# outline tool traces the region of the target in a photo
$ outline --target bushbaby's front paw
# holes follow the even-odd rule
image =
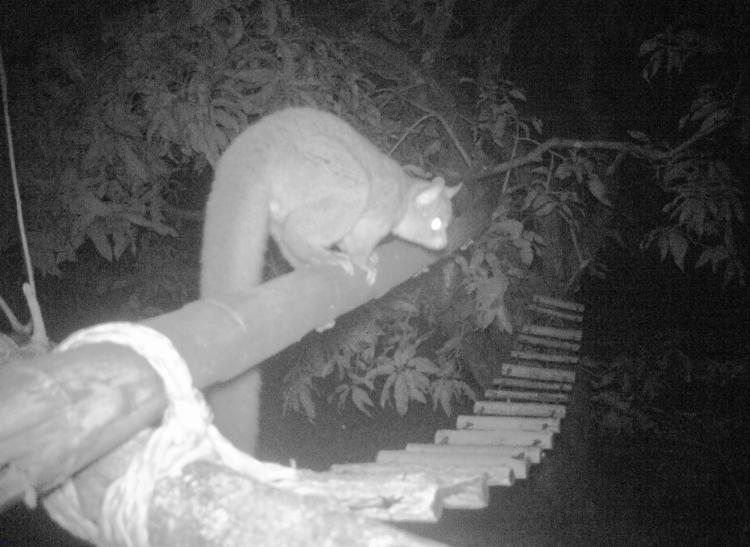
[[[374,252],[366,258],[351,256],[345,253],[336,252],[331,254],[328,262],[339,266],[350,275],[355,275],[354,268],[355,265],[366,272],[366,280],[369,285],[374,284],[377,274],[376,265],[378,261],[378,257]]]
[[[373,285],[375,282],[377,274],[377,270],[374,268],[366,268],[366,280],[368,284],[369,285]]]
[[[360,264],[360,267],[365,270],[366,274],[366,280],[369,285],[373,285],[376,279],[377,271],[376,266],[378,262],[378,257],[376,253],[372,252],[367,259],[366,264]]]
[[[352,276],[354,275],[354,266],[351,257],[344,253],[331,253],[328,262],[332,264],[340,267],[347,273]]]

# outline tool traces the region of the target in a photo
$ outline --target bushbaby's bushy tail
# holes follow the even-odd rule
[[[268,231],[270,188],[265,174],[264,153],[259,149],[241,151],[232,146],[224,154],[218,164],[212,190],[206,206],[201,261],[200,293],[202,298],[218,297],[248,290],[261,282]]]
[[[244,149],[236,140],[220,159],[206,209],[201,260],[200,292],[203,299],[220,298],[244,292],[261,283],[268,228],[270,185],[266,172],[266,159],[263,150],[251,143]],[[250,454],[255,452],[259,426],[261,377],[260,372],[256,367],[229,381],[211,388],[205,394],[214,414],[214,422],[224,436],[238,448]]]

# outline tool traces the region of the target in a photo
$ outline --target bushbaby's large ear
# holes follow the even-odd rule
[[[440,197],[445,186],[445,180],[441,177],[437,177],[417,194],[416,201],[417,205],[424,206],[434,202]]]
[[[449,199],[451,199],[463,188],[463,184],[462,183],[452,187],[445,187],[445,192]]]

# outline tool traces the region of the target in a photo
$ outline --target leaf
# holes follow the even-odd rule
[[[546,200],[546,203],[542,206],[538,208],[534,211],[534,215],[538,217],[545,217],[553,212],[557,205],[556,201],[550,200]]]
[[[413,368],[420,373],[424,374],[428,374],[437,375],[440,371],[433,361],[427,358],[423,357],[415,357],[409,362],[409,366]]]
[[[399,374],[394,384],[393,394],[396,410],[400,416],[404,416],[408,410],[409,396],[409,387],[404,376]]]
[[[627,132],[631,138],[644,144],[648,144],[650,142],[650,138],[644,132],[633,130],[628,130]]]
[[[520,221],[513,219],[507,219],[501,222],[500,222],[495,225],[495,231],[499,233],[500,237],[504,237],[510,239],[518,239],[523,231],[523,225]]]
[[[107,260],[111,262],[113,258],[111,245],[103,227],[101,222],[96,222],[88,227],[87,234],[94,244],[99,254]]]
[[[506,116],[498,116],[495,121],[492,128],[491,133],[495,142],[498,146],[502,146],[502,138],[505,134],[505,129],[507,125],[508,120]]]
[[[507,277],[501,273],[488,279],[479,285],[479,292],[477,296],[480,306],[486,308],[492,307],[502,300],[509,285],[509,281]]]
[[[408,401],[415,400],[422,403],[426,402],[424,394],[429,389],[429,381],[425,376],[410,370],[403,373],[404,384],[407,388],[408,392]]]
[[[643,69],[642,74],[643,78],[649,83],[653,78],[660,70],[663,64],[665,59],[665,55],[664,51],[656,51],[649,61],[648,65]]]
[[[460,396],[464,396],[468,398],[473,401],[478,401],[478,396],[469,384],[463,381],[459,381],[459,392]]]
[[[445,414],[449,416],[452,414],[452,410],[451,399],[452,401],[451,393],[445,386],[445,382],[440,382],[438,389],[433,390],[432,396],[433,400],[433,410],[435,410],[439,404]]]
[[[110,205],[97,198],[97,196],[87,190],[83,193],[80,196],[86,214],[92,217],[110,217],[112,210]]]
[[[367,374],[364,377],[359,375],[348,374],[347,377],[356,385],[361,388],[369,391],[373,391],[375,389],[374,384],[374,378]]]
[[[554,174],[555,177],[561,180],[568,178],[574,172],[575,168],[571,162],[566,160],[557,167]]]
[[[528,100],[523,92],[523,91],[517,88],[514,88],[510,90],[508,94],[512,97],[525,102]]]
[[[502,303],[497,309],[497,321],[502,330],[509,333],[509,334],[513,334],[513,326],[509,319],[508,319],[505,307]]]
[[[424,394],[429,392],[429,390],[431,383],[430,376],[414,369],[413,369],[409,371],[410,373],[410,384],[414,390],[418,391],[420,398]]]
[[[376,378],[380,376],[389,376],[396,372],[396,367],[394,363],[391,359],[383,359],[382,363],[370,370],[369,374],[372,378]]]
[[[237,79],[255,86],[262,86],[267,85],[275,80],[278,76],[277,70],[273,69],[267,69],[259,68],[257,69],[247,69],[227,71],[225,72],[228,77]]]
[[[411,360],[414,355],[416,351],[416,346],[412,344],[400,344],[394,353],[393,359],[394,363],[397,368],[402,368]]]
[[[459,254],[460,255],[456,255],[454,259],[456,263],[460,268],[461,271],[464,276],[469,276],[469,265],[464,256]]]
[[[339,411],[343,411],[349,398],[351,392],[352,386],[344,384],[337,387],[334,392],[329,398],[329,403],[335,397],[337,401],[336,404]]]
[[[660,45],[660,43],[657,37],[653,37],[641,43],[639,50],[639,56],[644,56],[649,54],[656,50]]]
[[[543,124],[542,120],[536,117],[532,117],[532,124],[537,133],[541,135],[543,134]]]
[[[125,135],[132,138],[138,139],[142,138],[141,131],[136,121],[138,117],[129,115],[124,109],[124,106],[114,97],[110,94],[99,98],[100,104],[109,102],[109,106],[105,110],[102,115],[107,126],[115,130],[118,135]]]
[[[443,147],[443,142],[440,138],[435,138],[426,146],[424,148],[422,153],[423,157],[430,157],[440,153]]]
[[[175,120],[170,111],[166,109],[159,109],[154,115],[146,130],[146,138],[147,142],[151,143],[155,140],[153,135],[157,134],[161,140],[168,142],[173,142],[178,134],[178,128]]]
[[[690,118],[694,121],[696,121],[704,118],[716,110],[719,105],[717,101],[711,101],[706,103],[695,103],[700,106],[694,110],[691,114]]]
[[[703,235],[706,228],[706,205],[717,205],[710,200],[707,204],[698,199],[690,198],[684,201],[682,211],[680,215],[680,222],[699,235]]]
[[[161,235],[169,235],[173,237],[177,236],[177,231],[173,228],[160,222],[154,222],[145,218],[142,214],[138,213],[126,211],[122,213],[122,217],[131,223],[140,226],[153,230]]]
[[[606,196],[606,188],[599,176],[595,173],[591,173],[587,179],[588,187],[592,195],[603,204],[608,207],[612,207],[611,203]]]
[[[389,306],[393,311],[406,313],[411,315],[415,315],[419,313],[419,307],[409,300],[401,298],[390,303]]]
[[[707,248],[702,251],[700,255],[695,264],[695,269],[700,268],[710,262],[713,262],[715,257],[715,247],[710,247],[712,248]]]
[[[673,200],[666,204],[662,208],[662,212],[667,213],[671,212],[670,216],[672,217],[676,214],[676,210],[683,198],[683,196],[679,195],[673,199]]]
[[[681,233],[676,230],[672,230],[669,234],[669,243],[671,252],[675,263],[680,270],[684,272],[684,265],[686,250],[687,252],[688,243],[685,237]]]
[[[305,416],[309,422],[314,424],[317,418],[316,411],[316,405],[312,399],[311,394],[308,389],[300,398],[300,403],[304,411]]]
[[[238,119],[234,115],[230,114],[225,110],[220,108],[214,108],[212,111],[212,115],[217,125],[229,131],[233,135],[238,135],[241,129]]]
[[[523,211],[527,210],[536,199],[540,193],[533,187],[526,195],[520,207],[520,210]]]
[[[316,417],[316,406],[313,400],[310,386],[306,384],[301,384],[296,394],[299,403],[304,411],[304,413],[310,422],[314,422]]]
[[[658,243],[660,251],[660,259],[663,261],[666,257],[669,250],[669,237],[667,232],[665,230],[659,234]]]
[[[126,228],[120,228],[112,231],[111,238],[113,242],[112,251],[115,259],[119,259],[124,251],[133,243],[132,233]]]
[[[351,398],[354,405],[363,413],[369,417],[372,417],[369,407],[374,407],[374,404],[373,404],[369,394],[364,390],[358,387],[354,387],[351,392]]]
[[[705,132],[713,128],[718,125],[728,117],[729,113],[729,109],[725,108],[717,110],[707,117],[703,122],[700,127],[699,132]]]
[[[387,377],[382,389],[379,403],[382,408],[386,408],[387,402],[390,395],[390,392],[397,380],[398,376],[399,375],[393,374]]]
[[[519,254],[523,264],[527,266],[531,265],[534,259],[534,252],[531,244],[523,244],[519,249]]]
[[[462,342],[462,338],[459,334],[455,334],[446,341],[436,353],[441,354],[446,354],[456,350],[461,347]]]
[[[680,117],[678,124],[678,130],[681,131],[684,129],[688,121],[689,121],[690,115],[691,114],[687,113]]]
[[[745,223],[744,209],[741,201],[735,198],[731,202],[734,212],[736,219],[741,223]]]
[[[535,232],[531,231],[526,231],[523,239],[527,239],[530,241],[539,245],[547,246],[547,242],[543,236]],[[527,233],[529,237],[526,236]]]

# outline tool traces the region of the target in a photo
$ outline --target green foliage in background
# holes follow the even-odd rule
[[[14,93],[24,95],[24,109],[14,115],[33,263],[42,273],[59,275],[62,262],[74,261],[87,240],[105,260],[116,261],[131,252],[158,281],[156,288],[134,292],[125,311],[134,317],[163,308],[154,301],[191,295],[183,275],[163,275],[173,262],[171,253],[159,253],[159,240],[178,235],[181,225],[168,219],[186,172],[199,173],[214,165],[226,145],[254,119],[285,104],[312,104],[347,117],[376,144],[424,170],[458,173],[458,169],[440,163],[441,151],[469,146],[461,176],[497,184],[501,198],[490,227],[475,243],[442,264],[442,284],[429,290],[414,289],[369,307],[345,328],[334,329],[288,377],[284,406],[314,419],[320,401],[368,413],[378,406],[405,413],[413,402],[452,412],[459,400],[473,395],[462,366],[461,341],[465,333],[485,328],[511,334],[524,321],[525,300],[535,289],[560,294],[577,290],[584,275],[605,276],[607,269],[600,252],[610,244],[626,244],[612,219],[629,213],[622,204],[631,191],[620,171],[624,162],[636,162],[646,170],[664,213],[658,225],[641,226],[640,247],[654,248],[680,268],[709,266],[727,282],[744,282],[743,245],[735,235],[744,221],[743,190],[737,173],[750,124],[743,104],[748,92],[737,74],[700,86],[670,140],[632,130],[629,141],[543,139],[543,122],[520,115],[525,92],[509,81],[463,82],[476,87],[470,143],[457,143],[446,122],[413,97],[430,94],[431,83],[419,75],[366,74],[350,43],[332,40],[317,31],[300,28],[285,1],[269,2],[197,2],[148,5],[110,22],[102,35],[84,40],[61,36],[52,47],[38,51],[32,72],[12,74]],[[721,45],[690,32],[660,34],[643,44],[646,81],[658,86],[660,76],[680,73],[697,57],[722,55]],[[444,38],[452,2],[383,2],[392,10],[381,19],[386,25],[408,13],[428,45],[420,54],[422,66],[431,66]]]

